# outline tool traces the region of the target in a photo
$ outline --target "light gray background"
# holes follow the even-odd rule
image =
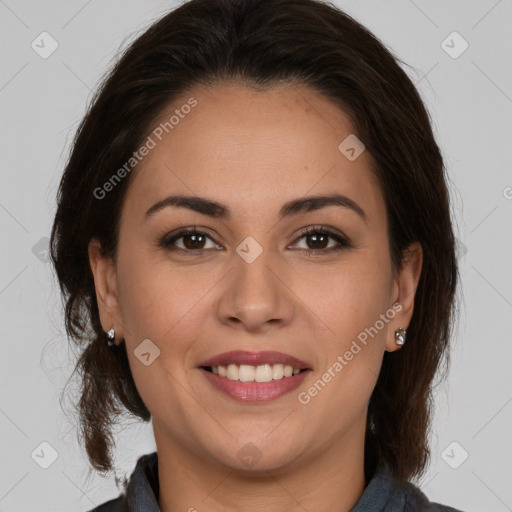
[[[55,194],[72,137],[97,82],[114,58],[117,48],[171,8],[177,2],[130,0],[48,1],[0,0],[1,64],[0,68],[1,170],[0,209],[1,249],[0,282],[1,331],[0,418],[0,512],[55,511],[83,511],[120,494],[113,481],[88,474],[86,456],[77,443],[73,418],[63,414],[58,397],[72,369],[73,356],[65,340],[59,294],[44,251],[55,208]],[[399,0],[387,1],[349,0],[336,3],[374,32],[413,69],[405,68],[418,87],[431,113],[437,137],[446,159],[460,251],[463,299],[448,384],[438,388],[431,468],[419,484],[430,499],[468,511],[503,512],[512,510],[512,383],[511,376],[512,280],[511,262],[512,180],[510,157],[512,126],[512,0],[453,1]],[[120,472],[130,474],[139,455],[155,450],[151,426],[132,422],[119,432],[116,459]],[[44,60],[30,46],[44,30],[50,33],[60,46],[53,54]],[[456,30],[470,45],[457,59],[447,54],[441,43]],[[51,451],[43,442],[49,443],[59,456],[46,470],[39,466]],[[462,40],[450,38],[446,42],[452,54],[462,48]],[[470,456],[455,470],[463,458],[464,449]],[[70,411],[72,396],[64,404]]]

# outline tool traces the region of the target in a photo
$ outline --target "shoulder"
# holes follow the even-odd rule
[[[128,482],[125,483],[124,492],[117,497],[106,502],[87,512],[133,512],[142,508],[146,512],[156,512],[160,511],[157,500],[159,492],[158,469],[158,460],[157,453],[153,452],[139,457]]]
[[[126,498],[124,494],[116,498],[108,501],[88,511],[89,512],[128,512],[129,510]]]
[[[391,472],[387,466],[384,465],[375,471],[361,498],[351,512],[366,512],[370,511],[381,512],[464,512],[454,508],[430,501],[424,493],[413,483],[409,481],[403,482],[396,481],[392,476]]]
[[[410,482],[407,482],[401,486],[400,491],[403,495],[404,501],[403,512],[464,512],[446,505],[430,501],[420,489]]]

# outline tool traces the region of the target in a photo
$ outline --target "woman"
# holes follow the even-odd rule
[[[113,470],[111,424],[124,411],[153,424],[157,452],[141,456],[122,496],[94,509],[98,511],[258,510],[273,511],[447,511],[456,509],[431,503],[409,479],[423,474],[427,464],[433,378],[448,353],[458,274],[444,164],[419,94],[395,58],[375,36],[339,9],[314,0],[191,0],[162,18],[132,43],[102,85],[79,128],[60,187],[52,238],[52,258],[66,302],[67,333],[83,350],[76,366],[83,380],[79,408],[83,438],[92,467],[101,472]]]

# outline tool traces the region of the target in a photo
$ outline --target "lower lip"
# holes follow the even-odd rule
[[[269,382],[244,382],[231,380],[208,371],[203,368],[200,368],[205,377],[218,389],[234,399],[243,402],[266,402],[274,400],[294,390],[302,383],[309,371],[305,370],[294,376],[288,377],[284,377],[278,380],[273,380]]]

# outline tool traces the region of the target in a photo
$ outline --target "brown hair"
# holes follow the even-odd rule
[[[424,472],[429,455],[428,436],[431,423],[433,381],[443,359],[449,363],[448,350],[454,312],[458,272],[444,164],[430,124],[430,118],[417,90],[392,53],[372,33],[338,8],[317,0],[191,0],[161,18],[131,44],[104,79],[76,133],[58,193],[58,205],[51,236],[51,256],[65,301],[65,330],[81,351],[75,370],[81,377],[81,397],[78,404],[81,433],[89,459],[96,471],[112,471],[112,428],[120,414],[127,412],[148,422],[151,414],[140,397],[130,371],[125,344],[109,348],[100,322],[93,278],[88,259],[88,243],[94,237],[100,241],[104,255],[115,258],[121,206],[132,175],[118,183],[104,201],[95,197],[94,190],[103,185],[130,157],[151,130],[151,124],[173,100],[196,84],[210,85],[226,79],[261,89],[286,81],[307,85],[342,108],[350,117],[357,133],[376,163],[375,170],[387,206],[389,244],[394,272],[400,270],[405,248],[416,240],[423,246],[423,265],[406,345],[396,353],[385,352],[381,371],[369,403],[365,448],[365,470],[367,477],[377,465],[387,464],[396,480],[405,481]]]

